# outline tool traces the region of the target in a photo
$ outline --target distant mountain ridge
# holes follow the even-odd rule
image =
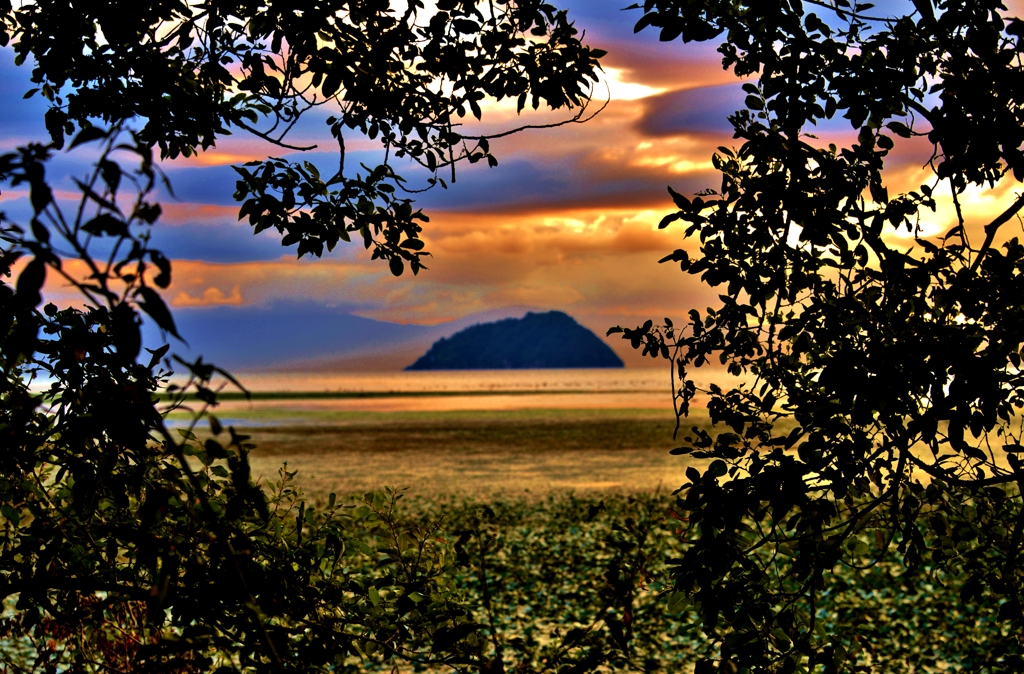
[[[570,368],[622,368],[624,363],[599,337],[563,312],[551,311],[544,313],[528,313],[521,319],[512,318],[472,326],[434,343],[425,354],[405,369],[410,370],[523,369]]]
[[[263,371],[289,367],[293,362],[302,360],[340,358],[377,349],[383,344],[392,349],[407,347],[405,359],[414,357],[445,332],[444,328],[397,324],[364,318],[348,313],[343,309],[327,307],[311,302],[281,302],[265,306],[229,306],[206,308],[179,308],[173,314],[179,331],[190,345],[172,344],[172,350],[192,360],[201,354],[205,360],[234,371],[245,370]],[[155,329],[149,329],[147,345],[162,343]],[[397,363],[392,369],[401,369]]]

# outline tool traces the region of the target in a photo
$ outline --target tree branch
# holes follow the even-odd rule
[[[986,237],[978,252],[978,256],[969,269],[973,272],[977,270],[983,260],[985,252],[991,247],[998,229],[1020,211],[1024,206],[1024,194],[1021,194],[1013,204],[995,219],[985,226],[984,230]]]
[[[500,133],[476,136],[460,136],[464,139],[471,140],[490,140],[505,137],[525,130],[534,129],[544,129],[555,128],[574,123],[584,123],[592,119],[602,112],[608,105],[611,101],[610,94],[600,108],[591,115],[584,117],[587,109],[587,105],[582,106],[579,112],[571,118],[557,122],[548,124],[525,125],[509,130]]]
[[[932,465],[927,464],[911,454],[907,456],[913,464],[932,477],[950,484],[962,487],[975,488],[1009,483],[1015,481],[1014,475],[995,475],[989,478],[973,480],[965,480],[948,474]]]
[[[265,133],[258,130],[239,120],[235,122],[238,126],[263,139],[280,147],[297,151],[308,151],[316,149],[318,145],[304,146],[297,146],[285,143],[281,139],[276,139]]]
[[[145,589],[119,584],[115,582],[104,582],[89,578],[51,578],[18,579],[0,584],[0,597],[5,598],[15,593],[44,590],[56,590],[75,591],[87,593],[103,592],[121,594],[142,601],[152,599],[151,593]]]

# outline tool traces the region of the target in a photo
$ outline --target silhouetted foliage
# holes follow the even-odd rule
[[[0,658],[10,671],[341,671],[363,660],[484,669],[494,660],[451,580],[452,542],[437,537],[438,523],[397,519],[394,493],[369,494],[357,504],[310,505],[290,486],[288,473],[262,490],[249,475],[249,440],[207,413],[231,375],[208,363],[177,361],[188,381],[172,386],[170,345],[143,345],[140,323],[151,319],[165,335],[179,336],[161,292],[171,284],[172,263],[148,244],[161,210],[151,193],[164,179],[153,153],[169,159],[207,149],[231,130],[244,130],[288,148],[286,134],[303,112],[328,101],[338,109],[329,124],[342,149],[337,174],[322,179],[315,167],[272,158],[240,168],[236,196],[255,230],[277,228],[300,254],[319,254],[354,233],[397,273],[421,268],[420,212],[396,192],[404,183],[387,162],[354,175],[345,172],[343,130],[381,139],[389,157],[410,157],[430,169],[435,183],[460,160],[494,162],[485,137],[459,136],[457,120],[468,112],[479,118],[481,100],[514,97],[523,106],[569,108],[585,105],[600,53],[581,45],[565,14],[542,2],[439,2],[436,13],[411,0],[396,14],[387,3],[370,1],[40,2],[0,4],[0,45],[12,44],[18,64],[32,63],[36,92],[52,103],[45,119],[51,142],[26,145],[0,157],[0,178],[8,194],[28,197],[24,217],[0,215],[0,269],[11,282],[0,282],[0,591],[6,611],[0,626]],[[73,180],[81,197],[68,198],[47,175],[48,162],[64,148],[89,153],[93,168]],[[183,424],[166,421],[171,411],[185,415]],[[351,561],[369,558],[372,572]]]
[[[434,343],[429,350],[405,370],[519,369],[542,368],[622,368],[624,363],[599,337],[563,312],[552,311],[545,313],[528,313],[521,319],[510,318],[495,322],[475,325]]]
[[[374,0],[213,0],[201,3],[178,0],[87,2],[35,1],[11,9],[11,2],[0,3],[0,47],[12,42],[18,64],[32,62],[32,80],[51,105],[45,120],[56,150],[78,129],[138,120],[137,141],[160,151],[161,158],[187,157],[214,146],[218,137],[242,130],[292,151],[315,148],[288,144],[287,135],[306,111],[330,105],[329,130],[339,144],[339,168],[335,174],[323,177],[311,163],[272,158],[236,167],[240,175],[235,196],[242,204],[240,212],[258,232],[272,227],[284,234],[283,244],[317,256],[355,235],[398,275],[407,263],[415,274],[422,266],[421,222],[428,219],[401,195],[407,182],[392,169],[393,158],[409,158],[432,172],[427,186],[454,180],[457,161],[497,163],[486,136],[460,134],[461,120],[468,114],[481,119],[481,101],[514,98],[520,111],[526,107],[581,108],[569,121],[582,121],[601,52],[582,45],[566,13],[541,0],[500,1],[442,0],[434,13],[423,11],[423,0],[412,0],[397,7]],[[387,155],[380,166],[346,167],[344,134],[354,132],[380,141]]]
[[[721,147],[713,159],[722,184],[690,198],[669,189],[678,209],[661,224],[680,222],[692,243],[663,258],[721,291],[717,306],[691,311],[685,324],[616,329],[651,356],[671,358],[680,378],[677,400],[681,417],[696,394],[704,394],[716,431],[686,430],[678,453],[712,460],[704,471],[690,468],[677,503],[689,519],[685,549],[675,568],[675,585],[699,612],[705,632],[720,643],[718,658],[699,663],[696,672],[873,671],[866,613],[845,611],[834,603],[838,570],[869,569],[895,553],[903,561],[890,582],[920,594],[921,610],[936,615],[933,588],[956,588],[963,610],[985,626],[985,655],[960,662],[971,671],[1022,671],[1022,655],[1022,444],[1024,246],[1015,234],[1024,197],[1014,194],[1024,176],[1024,23],[994,0],[913,0],[913,14],[887,17],[892,7],[845,2],[691,2],[647,0],[636,28],[657,27],[663,40],[719,40],[724,66],[745,79],[746,107],[730,117],[739,147]],[[926,182],[898,194],[883,169],[898,145],[929,171]],[[745,383],[699,391],[688,373],[716,360]],[[838,115],[850,122],[853,141],[839,147],[811,136],[815,125]],[[945,672],[926,643],[943,630],[933,623],[907,666]],[[1003,213],[981,220],[964,198],[988,187]],[[943,198],[951,200],[952,226],[937,236],[921,230]]]

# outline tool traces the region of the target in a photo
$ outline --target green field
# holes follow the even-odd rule
[[[671,492],[686,481],[684,472],[695,460],[669,454],[675,423],[670,411],[651,409],[536,409],[457,411],[357,411],[280,399],[253,406],[237,401],[217,408],[217,419],[252,437],[252,473],[261,479],[275,516],[250,528],[253,543],[269,538],[269,549],[295,560],[290,568],[317,587],[344,587],[329,608],[345,618],[338,628],[352,644],[334,654],[329,670],[336,673],[453,671],[442,663],[448,648],[482,672],[692,672],[701,658],[718,657],[723,641],[733,649],[736,634],[704,628],[690,597],[674,587],[673,572],[691,530]],[[864,534],[864,549],[854,548],[824,576],[813,639],[830,645],[833,660],[824,671],[944,673],[950,671],[991,671],[993,642],[1008,636],[994,601],[963,602],[957,578],[930,566],[909,573],[895,544],[877,551]],[[10,662],[29,663],[40,653],[32,642],[0,642]],[[788,575],[790,558],[765,546],[752,555],[758,564]],[[699,409],[684,424],[708,427],[707,413]],[[168,417],[182,431],[190,416],[182,410]],[[403,620],[414,627],[406,635],[394,626]],[[295,578],[264,579],[284,587]],[[760,637],[786,641],[790,636],[774,633]],[[200,436],[209,431],[205,421],[194,429]],[[381,494],[384,485],[404,490]]]
[[[672,591],[671,559],[680,555],[686,525],[675,518],[672,491],[685,482],[685,469],[698,461],[669,454],[675,423],[670,409],[536,409],[457,411],[369,411],[300,404],[283,399],[250,406],[236,401],[217,410],[219,420],[251,436],[253,473],[271,490],[284,463],[303,493],[292,498],[325,503],[330,492],[339,493],[339,503],[360,505],[363,494],[387,486],[403,489],[399,517],[406,522],[436,522],[433,539],[453,546],[459,560],[447,573],[471,619],[483,625],[480,648],[491,657],[500,645],[507,670],[540,671],[552,666],[584,668],[593,653],[602,653],[600,671],[691,671],[697,660],[717,654],[721,636],[703,633],[698,617],[683,595]],[[843,649],[844,657],[867,672],[913,671],[932,673],[972,669],[992,658],[988,651],[998,607],[981,602],[961,611],[955,581],[934,569],[908,575],[895,548],[876,559],[872,551],[860,566],[839,564],[828,575],[820,609],[820,631]],[[380,556],[390,543],[368,537],[362,553],[357,545],[346,553],[346,574],[392,593]],[[367,652],[338,664],[337,672],[430,670]],[[706,411],[697,410],[683,423],[682,436],[691,425],[709,428]],[[429,642],[410,646],[427,654]],[[177,412],[171,419],[180,425],[186,415]]]

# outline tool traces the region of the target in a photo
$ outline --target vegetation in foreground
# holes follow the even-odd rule
[[[722,634],[702,630],[698,614],[684,593],[673,590],[670,570],[688,535],[674,496],[667,494],[607,495],[548,494],[545,499],[459,498],[409,501],[390,489],[340,501],[333,495],[318,505],[307,501],[286,470],[270,485],[272,516],[266,531],[251,529],[253,563],[260,566],[265,556],[282,554],[294,561],[295,574],[261,577],[262,591],[290,602],[289,585],[306,583],[324,592],[307,610],[336,619],[343,627],[332,635],[336,650],[325,649],[321,635],[290,613],[265,615],[265,624],[280,649],[300,654],[310,671],[446,671],[467,666],[484,672],[625,671],[635,672],[704,671],[721,647]],[[1004,656],[990,648],[993,631],[1000,631],[998,604],[958,592],[958,578],[927,564],[908,572],[896,544],[881,550],[875,541],[858,539],[850,561],[839,563],[825,575],[814,624],[804,626],[832,657],[823,671],[888,672],[984,671]],[[109,671],[130,671],[137,657],[159,641],[176,640],[188,645],[189,657],[170,663],[166,671],[187,672],[244,664],[226,654],[230,631],[176,621],[155,621],[149,602],[106,603],[102,594],[80,610],[92,613],[86,629],[70,631],[61,621],[8,610],[0,625],[0,656],[10,672],[72,671],[74,662],[103,663]],[[964,549],[974,535],[964,522],[949,522],[944,539],[949,550]],[[757,561],[786,574],[794,557],[761,555]],[[802,631],[796,625],[764,635],[781,644],[791,642]],[[172,603],[171,613],[186,614],[190,607]],[[280,536],[281,547],[262,545]]]
[[[1021,672],[1024,628],[1024,432],[1019,415],[1024,406],[1024,245],[1021,241],[1024,169],[1024,21],[998,0],[915,0],[911,3],[860,3],[855,0],[754,2],[644,0],[636,28],[657,27],[663,41],[716,41],[722,64],[743,80],[744,107],[729,117],[735,142],[713,154],[717,183],[695,194],[669,191],[677,207],[660,225],[681,224],[679,248],[662,258],[716,290],[718,299],[675,323],[669,318],[618,331],[645,354],[668,359],[678,376],[677,413],[683,418],[695,394],[704,393],[714,432],[697,427],[682,432],[680,452],[711,460],[706,471],[690,470],[681,507],[693,536],[673,571],[674,585],[694,602],[704,629],[723,633],[716,667],[765,673],[844,668],[841,655],[849,646],[818,637],[817,627],[833,610],[829,578],[838,564],[860,564],[859,548],[875,541],[882,552],[895,544],[903,565],[899,578],[934,567],[959,588],[962,601],[999,604],[999,621],[987,625],[989,660],[972,670]],[[700,392],[691,372],[714,361],[743,379]],[[793,557],[785,571],[762,563],[761,555]],[[911,621],[914,641],[931,643],[935,633]],[[971,201],[975,193],[993,201],[986,210]],[[921,170],[902,171],[908,160]]]
[[[296,12],[295,1],[37,3],[0,3],[0,43],[12,42],[18,64],[34,58],[33,80],[51,104],[44,121],[52,139],[0,157],[0,181],[28,193],[30,209],[0,223],[0,270],[17,281],[0,283],[1,514],[0,591],[15,600],[8,643],[35,648],[26,661],[35,670],[302,671],[368,667],[375,659],[483,671],[657,666],[673,649],[646,656],[637,598],[660,577],[645,554],[661,505],[633,515],[627,503],[616,528],[588,512],[573,522],[595,526],[583,564],[604,574],[591,584],[581,567],[563,598],[555,575],[525,576],[511,560],[500,507],[470,507],[447,523],[396,520],[386,494],[353,508],[312,509],[281,484],[270,502],[252,485],[246,440],[173,436],[152,396],[168,375],[167,345],[141,357],[141,316],[178,335],[160,291],[171,284],[171,263],[150,245],[150,228],[162,213],[150,194],[163,177],[153,157],[192,156],[235,126],[281,145],[300,114],[329,99],[341,110],[327,121],[339,145],[339,172],[323,178],[315,166],[271,158],[238,169],[240,212],[257,231],[276,228],[299,254],[319,255],[355,237],[395,274],[423,269],[422,213],[397,193],[405,184],[388,163],[345,173],[344,132],[380,138],[388,157],[410,157],[428,169],[433,186],[459,161],[496,163],[485,138],[461,137],[455,126],[486,97],[579,111],[565,122],[580,121],[601,52],[584,47],[566,14],[543,2],[444,0],[430,16],[413,0],[400,17],[387,3],[340,2],[327,11]],[[757,383],[705,391],[714,432],[693,428],[680,449],[711,463],[688,471],[685,490],[672,504],[681,533],[663,620],[690,605],[715,654],[695,670],[773,674],[892,669],[1021,671],[1024,434],[1016,415],[1024,406],[1024,245],[1010,233],[1024,208],[1024,196],[1008,194],[1024,180],[1024,24],[996,0],[913,0],[913,11],[897,17],[852,1],[706,2],[645,0],[637,30],[656,25],[663,40],[721,40],[719,50],[749,96],[731,119],[740,148],[719,148],[720,189],[672,196],[689,242],[664,258],[722,291],[717,305],[681,324],[648,322],[623,336],[678,369],[680,416],[698,391],[686,371],[715,360]],[[73,208],[45,173],[69,136],[68,148],[100,144]],[[897,185],[883,169],[900,139],[927,139],[931,175],[919,185]],[[519,583],[538,604],[537,635],[502,631],[522,605],[500,588]],[[839,114],[850,122],[857,139],[825,146],[811,132]],[[81,293],[81,308],[43,304],[48,273]],[[212,403],[216,367],[186,362],[193,394]],[[953,226],[940,238],[921,229],[948,197]],[[985,189],[1002,204],[979,223],[967,196]],[[526,535],[524,544],[538,560],[559,543]],[[44,398],[27,387],[36,375],[55,382]],[[573,613],[573,593],[589,584],[586,609]],[[567,628],[556,633],[543,615],[553,609]]]

